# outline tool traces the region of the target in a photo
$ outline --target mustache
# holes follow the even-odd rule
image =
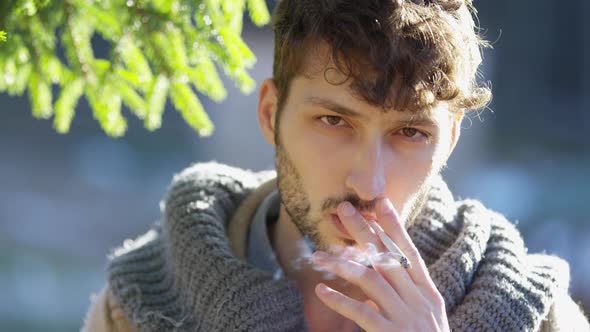
[[[359,196],[353,193],[347,193],[340,197],[328,198],[323,201],[321,205],[321,211],[325,213],[326,212],[336,209],[339,204],[345,201],[349,202],[361,213],[370,213],[375,211],[377,200],[366,201],[361,199]]]

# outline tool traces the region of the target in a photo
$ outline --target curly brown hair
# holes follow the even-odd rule
[[[491,98],[491,91],[485,86],[479,86],[476,80],[477,69],[481,61],[480,47],[489,46],[479,35],[472,15],[475,11],[470,0],[372,0],[280,0],[272,16],[275,39],[273,78],[278,88],[279,112],[286,98],[291,80],[298,75],[307,75],[302,65],[307,55],[320,44],[327,44],[332,62],[351,81],[350,86],[354,94],[370,104],[401,111],[418,111],[432,108],[437,101],[448,101],[453,111],[462,112],[484,107]]]

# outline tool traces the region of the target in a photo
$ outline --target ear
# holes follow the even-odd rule
[[[462,120],[464,116],[464,112],[461,112],[453,116],[452,122],[451,143],[449,149],[448,156],[450,156],[455,148],[459,140],[461,132],[461,126]]]
[[[262,82],[259,94],[258,109],[257,107],[258,123],[263,135],[269,144],[275,146],[275,123],[277,111],[278,97],[278,93],[276,85],[272,79],[267,79]]]

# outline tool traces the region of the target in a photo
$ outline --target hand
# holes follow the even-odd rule
[[[380,224],[374,223],[369,224],[359,212],[348,202],[341,203],[338,209],[338,215],[345,227],[362,249],[376,248],[381,253],[370,258],[373,269],[351,260],[324,252],[316,251],[312,257],[315,264],[359,287],[377,306],[378,311],[367,304],[351,298],[321,283],[317,285],[315,291],[319,299],[328,307],[351,320],[367,332],[386,331],[450,331],[446,314],[444,300],[434,284],[423,260],[404,227],[400,222],[396,211],[389,199],[383,199],[377,203],[377,218]],[[382,229],[397,245],[407,257],[411,265],[409,269],[403,268],[393,255],[389,254],[372,227],[382,227]]]

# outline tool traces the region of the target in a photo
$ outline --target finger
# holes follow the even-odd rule
[[[381,242],[376,235],[372,232],[371,228],[366,220],[350,202],[344,201],[338,207],[338,216],[347,230],[356,242],[364,249],[369,249],[370,247],[369,243],[375,246],[379,252],[383,249]]]
[[[393,241],[378,224],[374,221],[370,221],[369,223],[371,227],[375,233],[380,239],[386,249],[385,253],[388,252],[395,255],[401,265],[405,268],[410,268],[411,264],[405,255]]]
[[[341,315],[353,321],[363,329],[366,331],[378,331],[385,330],[388,325],[388,321],[368,305],[354,300],[331,288],[321,283],[316,286],[315,291],[319,299],[327,306]]]
[[[392,286],[384,279],[380,273],[359,263],[326,253],[317,250],[312,256],[313,262],[345,280],[357,286],[371,299],[381,308],[387,312],[390,318],[399,314],[401,308],[407,307],[404,302],[400,297]]]
[[[373,267],[377,272],[381,274],[385,281],[392,286],[400,297],[407,305],[412,307],[424,304],[425,299],[420,290],[409,275],[407,271],[398,261],[396,256],[389,252],[385,252],[378,255],[372,256],[370,260]]]
[[[425,264],[417,249],[404,226],[400,222],[398,214],[390,200],[386,198],[377,202],[377,216],[381,223],[382,227],[386,233],[397,245],[410,262],[413,268],[407,269],[408,274],[419,287],[428,288],[435,287],[430,277],[429,273]]]

